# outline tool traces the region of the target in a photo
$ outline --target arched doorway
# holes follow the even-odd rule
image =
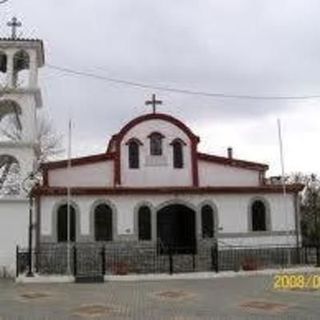
[[[164,207],[157,212],[157,236],[159,243],[159,249],[160,253],[164,253],[169,249],[175,253],[196,253],[196,232],[195,211],[185,205],[179,204],[173,204]]]

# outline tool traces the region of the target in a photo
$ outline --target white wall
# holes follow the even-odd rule
[[[0,274],[3,267],[4,267],[8,270],[14,275],[16,266],[15,263],[16,259],[16,247],[17,245],[21,246],[25,248],[27,246],[28,234],[28,217],[29,219],[28,210],[28,200],[19,199],[15,199],[9,200],[1,199],[0,204]]]
[[[135,186],[139,187],[160,186],[192,186],[191,155],[191,151],[189,138],[181,129],[169,122],[157,119],[143,122],[129,130],[125,136],[121,144],[121,164],[122,186]],[[140,148],[140,169],[129,169],[128,158],[128,147],[125,143],[131,138],[138,138],[143,144]],[[180,169],[173,168],[173,149],[170,143],[177,138],[182,139],[187,145],[183,147],[184,157],[184,167]],[[150,156],[150,140],[147,136],[154,131],[159,132],[165,136],[163,139],[163,156]],[[151,162],[155,162],[152,166]]]
[[[293,195],[288,195],[285,203],[282,194],[245,194],[241,195],[218,195],[213,198],[218,209],[219,215],[219,225],[223,228],[222,232],[248,232],[248,221],[247,219],[250,201],[257,197],[266,199],[270,206],[271,220],[271,230],[276,231],[287,230],[285,229],[293,230],[295,229],[294,208]]]
[[[296,235],[289,234],[287,235],[282,235],[265,236],[247,237],[240,237],[226,238],[222,238],[219,242],[219,249],[227,249],[231,246],[235,246],[254,247],[258,246],[261,247],[283,246],[290,245],[294,246],[297,244],[297,240]]]
[[[139,203],[148,202],[155,208],[168,201],[183,201],[188,203],[196,209],[200,208],[201,203],[208,200],[212,202],[216,205],[218,212],[220,234],[235,233],[248,233],[248,213],[250,201],[257,197],[263,197],[269,202],[271,213],[271,231],[278,231],[295,230],[295,214],[293,200],[293,196],[288,195],[285,205],[281,194],[263,194],[225,195],[216,195],[204,194],[202,195],[182,195],[178,196],[172,195],[125,195],[120,196],[114,195],[105,197],[85,196],[72,197],[80,209],[81,221],[81,235],[89,235],[89,213],[95,201],[99,199],[105,199],[113,204],[117,209],[117,228],[116,233],[122,235],[133,234],[134,220],[134,209]],[[42,220],[41,221],[41,231],[42,235],[50,236],[52,233],[52,215],[56,204],[66,199],[63,197],[43,197],[41,201]],[[270,237],[254,237],[253,239],[259,238],[259,243],[269,243],[276,240]],[[280,241],[287,241],[283,237]]]
[[[199,179],[199,185],[202,186],[259,186],[259,172],[242,168],[234,167],[215,163],[207,161],[200,160],[198,161]]]
[[[65,187],[68,185],[72,187],[113,187],[113,161],[108,160],[106,161],[100,162],[78,166],[71,167],[70,171],[66,168],[57,169],[49,170],[49,185],[57,187]]]

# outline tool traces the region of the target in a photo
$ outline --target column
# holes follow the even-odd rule
[[[36,88],[38,84],[37,82],[38,78],[38,71],[37,60],[37,56],[36,51],[32,50],[29,50],[28,53],[30,58],[29,73],[29,87],[32,88]]]
[[[22,124],[22,138],[24,142],[31,143],[36,143],[36,113],[35,107],[31,101],[25,100],[22,110],[21,120]]]
[[[14,86],[14,54],[15,52],[11,50],[9,52],[9,50],[6,52],[7,56],[7,84],[6,84],[9,88],[13,88]]]

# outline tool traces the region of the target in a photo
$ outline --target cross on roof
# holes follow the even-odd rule
[[[157,100],[156,97],[156,96],[154,93],[152,96],[152,100],[148,100],[144,103],[147,105],[152,105],[153,109],[153,113],[156,113],[156,106],[158,105],[162,105],[163,102],[161,100]]]
[[[11,27],[12,31],[11,29],[11,37],[12,39],[16,39],[17,37],[16,33],[17,29],[17,28],[22,26],[22,23],[18,21],[19,20],[15,17],[13,17],[12,20],[7,23],[7,26]]]

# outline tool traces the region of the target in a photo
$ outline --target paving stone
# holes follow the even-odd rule
[[[243,303],[240,305],[241,307],[249,310],[250,311],[256,311],[266,313],[278,313],[286,311],[290,306],[291,305],[279,303],[267,301],[251,300],[253,301],[248,301]]]
[[[24,292],[19,294],[19,296],[20,300],[25,301],[39,301],[47,299],[51,297],[51,295],[45,292],[33,292],[29,291],[31,292]]]
[[[73,311],[73,314],[76,315],[83,317],[98,317],[103,316],[110,315],[114,314],[115,310],[113,308],[106,306],[97,304],[94,304],[90,305],[83,305]]]
[[[186,291],[178,290],[165,290],[167,291],[162,291],[154,293],[155,296],[159,298],[170,300],[181,300],[190,298],[194,296],[195,295],[191,293]]]
[[[131,282],[109,282],[102,284],[17,284],[7,281],[0,281],[0,320],[77,320],[88,319],[98,320],[102,319],[111,320],[225,320],[268,320],[272,319],[299,320],[303,319],[314,320],[320,320],[320,314],[318,293],[300,294],[293,292],[288,292],[269,290],[274,276],[264,276],[193,280],[175,280]]]

